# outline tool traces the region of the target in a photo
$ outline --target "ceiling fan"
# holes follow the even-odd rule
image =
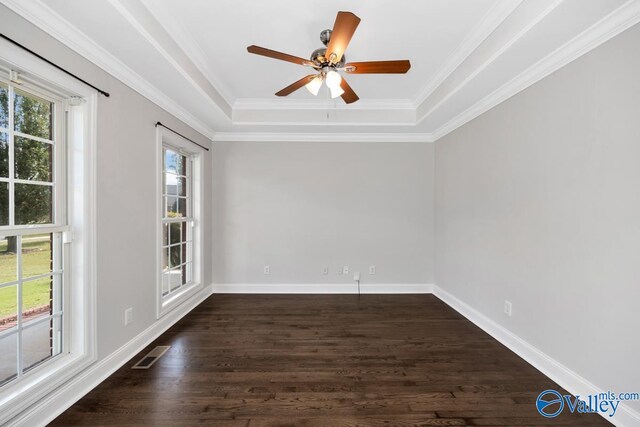
[[[330,90],[332,99],[340,96],[348,104],[356,102],[359,98],[343,77],[337,71],[343,71],[350,74],[405,74],[411,67],[409,60],[377,61],[346,63],[344,53],[355,31],[361,20],[351,12],[340,11],[337,15],[333,30],[327,29],[320,33],[320,39],[326,47],[314,50],[310,57],[310,60],[261,47],[252,45],[247,48],[247,52],[314,68],[316,73],[304,77],[276,93],[277,96],[286,96],[304,86],[316,97],[324,81]]]

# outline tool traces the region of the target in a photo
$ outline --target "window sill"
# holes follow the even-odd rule
[[[7,384],[0,395],[0,425],[3,425],[13,418],[19,415],[36,402],[49,394],[96,361],[96,355],[84,354],[80,355],[66,354],[56,356],[46,363],[25,374],[21,379],[13,384]]]
[[[179,291],[165,300],[161,300],[158,309],[157,317],[158,319],[162,317],[180,305],[188,300],[197,293],[203,289],[203,285],[200,283],[193,283],[195,284],[186,285]]]

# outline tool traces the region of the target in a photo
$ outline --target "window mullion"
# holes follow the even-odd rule
[[[13,227],[4,226],[0,227],[0,233],[3,235],[27,235],[64,232],[69,230],[69,226],[64,225],[60,225],[60,226],[44,224],[45,225],[29,225]]]
[[[15,136],[35,141],[40,142],[42,142],[50,145],[54,145],[54,141],[44,138],[28,134],[13,130]],[[16,129],[13,126],[12,129]]]
[[[180,217],[172,218],[166,217],[162,218],[162,220],[165,224],[181,222],[187,221],[191,221],[195,220],[191,217],[187,216],[188,217]]]
[[[12,180],[16,183],[21,184],[37,185],[41,186],[45,186],[54,187],[56,183],[52,182],[40,181],[35,180],[23,179],[16,179]]]

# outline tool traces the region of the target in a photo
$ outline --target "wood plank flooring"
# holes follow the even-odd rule
[[[535,409],[535,399],[541,391],[551,388],[564,392],[560,387],[432,295],[338,295],[213,295],[142,352],[54,421],[51,426],[186,426],[197,425],[239,427],[296,426],[314,427],[397,426],[590,426],[611,425],[598,415],[576,415],[565,413],[554,419],[543,418]],[[149,370],[130,370],[131,366],[155,345],[171,345],[171,349]]]

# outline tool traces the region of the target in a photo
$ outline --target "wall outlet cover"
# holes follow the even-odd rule
[[[126,326],[132,323],[133,319],[133,308],[131,307],[125,310],[125,326]]]
[[[504,306],[504,314],[511,317],[512,315],[512,304],[510,301],[506,300],[505,299]]]

